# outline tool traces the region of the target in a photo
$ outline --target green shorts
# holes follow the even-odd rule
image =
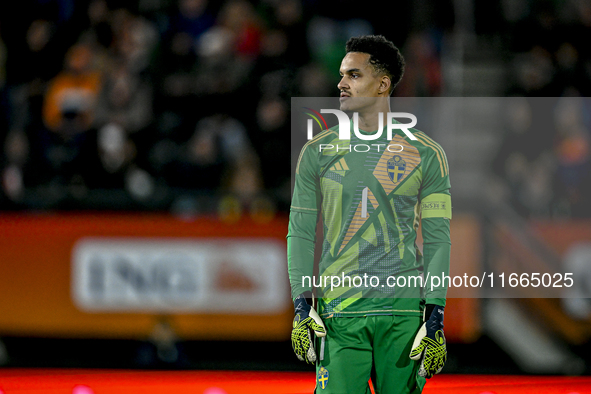
[[[371,394],[369,382],[371,378],[376,394],[416,394],[421,393],[425,383],[425,378],[418,376],[419,362],[411,360],[409,356],[414,338],[422,322],[421,317],[393,315],[392,316],[338,317],[323,320],[328,331],[323,345],[321,339],[317,340],[317,350],[319,357],[316,368],[316,394]]]

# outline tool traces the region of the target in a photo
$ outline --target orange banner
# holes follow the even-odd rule
[[[292,308],[288,292],[283,292],[282,306],[273,313],[256,314],[251,311],[247,314],[209,313],[176,313],[168,315],[155,311],[136,313],[91,312],[83,310],[73,302],[71,264],[73,249],[78,242],[89,237],[125,238],[186,241],[230,238],[234,240],[273,239],[285,248],[288,219],[282,218],[263,224],[246,219],[233,223],[223,223],[216,219],[202,218],[190,222],[165,215],[143,214],[82,214],[4,215],[0,217],[0,335],[19,335],[71,337],[146,338],[152,333],[158,323],[164,321],[171,326],[179,337],[187,339],[250,339],[275,340],[288,338],[291,326]],[[229,277],[221,286],[241,286],[240,279]],[[280,286],[288,290],[287,274]]]
[[[294,310],[290,300],[285,257],[287,218],[282,216],[264,224],[245,217],[238,222],[226,223],[214,218],[201,218],[191,221],[160,214],[123,214],[62,213],[58,214],[3,214],[0,218],[0,335],[99,338],[149,338],[164,324],[171,327],[180,339],[265,340],[288,340]],[[469,273],[479,269],[481,254],[479,224],[472,216],[459,216],[452,221],[452,274]],[[477,298],[454,298],[464,296],[451,293],[446,310],[446,335],[450,342],[470,342],[479,336],[479,302]],[[175,253],[198,261],[212,259],[219,270],[210,272],[212,264],[204,264],[200,271],[186,270],[181,257],[174,259],[178,271],[162,273],[157,260],[141,255],[145,247],[172,258]],[[266,269],[254,275],[238,268],[250,259],[249,267],[265,266],[269,258],[282,267],[269,277]],[[207,285],[207,295],[214,291],[214,298],[191,300],[192,294]],[[191,277],[204,279],[192,288]],[[279,300],[265,300],[266,293]],[[238,259],[231,256],[246,254],[247,258]],[[171,287],[178,292],[162,292],[162,286],[169,291]],[[150,288],[147,283],[155,283],[161,287]],[[266,243],[281,247],[274,251]],[[272,279],[277,286],[265,286]],[[224,306],[221,310],[214,306],[216,302]]]

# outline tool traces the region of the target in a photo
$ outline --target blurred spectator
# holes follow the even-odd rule
[[[150,124],[152,116],[152,95],[151,86],[137,74],[132,72],[129,68],[127,63],[118,60],[111,68],[104,78],[104,82],[98,99],[94,121],[97,127],[110,123],[114,123],[120,126],[128,133],[134,133],[146,128]]]
[[[232,45],[232,49],[235,55],[244,60],[253,60],[259,55],[262,29],[261,22],[251,3],[245,0],[227,0],[220,12],[217,22],[218,26],[225,29],[230,33]]]
[[[111,16],[112,20],[113,37],[112,50],[115,58],[126,63],[126,67],[132,72],[139,74],[147,70],[151,62],[157,42],[159,38],[156,26],[151,22],[141,16],[135,15],[125,8],[121,8],[113,11]]]
[[[49,20],[43,19],[36,19],[31,22],[26,31],[24,46],[18,46],[18,51],[10,52],[14,54],[18,53],[19,61],[17,64],[16,59],[10,59],[9,70],[11,80],[11,84],[16,85],[33,81],[45,82],[57,74],[61,68],[65,51],[64,44],[60,42],[61,37],[58,34],[57,27],[55,23]]]
[[[297,67],[302,66],[308,63],[310,59],[308,47],[305,40],[301,39],[306,36],[306,22],[304,18],[304,14],[303,5],[301,0],[285,0],[281,1],[271,1],[272,14],[268,22],[270,29],[274,31],[273,38],[277,39],[277,34],[281,33],[282,46],[285,47],[282,54],[289,63]],[[271,46],[277,47],[277,43]]]
[[[154,108],[157,115],[157,126],[163,138],[169,138],[177,142],[185,140],[192,133],[195,124],[202,114],[196,113],[195,108],[199,107],[197,96],[208,89],[205,85],[201,86],[198,77],[199,44],[203,35],[209,31],[215,23],[215,16],[207,0],[178,0],[176,14],[171,17],[167,28],[163,34],[152,70],[153,79],[156,89]]]
[[[211,29],[204,35],[200,41],[198,49],[199,61],[193,75],[194,81],[194,93],[200,96],[223,94],[227,94],[235,91],[244,80],[248,72],[247,65],[235,56],[233,49],[233,35],[228,29],[218,26]]]
[[[66,56],[64,70],[50,81],[50,85],[45,96],[43,112],[43,119],[46,126],[55,133],[59,134],[65,139],[88,130],[93,121],[96,102],[101,86],[101,73],[93,68],[93,52],[90,46],[83,44],[79,44],[72,47]]]
[[[18,130],[14,130],[8,133],[4,142],[4,155],[5,159],[4,168],[2,174],[2,189],[5,195],[11,200],[17,202],[23,197],[24,191],[24,168],[27,163],[29,152],[29,145],[28,140],[24,132]]]
[[[162,141],[155,148],[154,155],[162,162],[161,166],[165,178],[170,186],[181,189],[200,190],[215,193],[219,190],[235,193],[247,200],[255,193],[261,190],[258,169],[258,161],[244,127],[242,123],[226,114],[220,113],[205,118],[199,121],[192,136],[185,142],[177,145],[171,141]]]
[[[311,63],[298,69],[298,77],[299,95],[303,97],[329,97],[336,89],[336,85],[330,83],[332,81],[325,69],[316,63]]]
[[[542,96],[547,96],[551,97],[559,94],[553,84],[556,71],[551,54],[541,46],[536,46],[527,52],[516,55],[514,59],[514,68],[515,82],[510,89],[508,95]]]
[[[546,101],[516,97],[509,98],[504,109],[507,116],[507,126],[501,145],[493,161],[492,166],[493,173],[497,176],[495,186],[501,189],[490,195],[498,194],[508,201],[518,212],[524,216],[536,215],[541,216],[549,216],[553,209],[552,205],[555,200],[552,188],[555,174],[555,161],[552,153],[553,141],[552,127],[548,127],[550,120]]]
[[[0,23],[0,147],[5,147],[5,139],[7,135],[9,127],[9,118],[10,114],[9,103],[7,95],[7,90],[5,86],[6,70],[6,48],[2,38],[2,26]],[[5,158],[5,154],[0,153],[0,169],[5,167],[7,161]],[[0,188],[0,200],[2,200],[2,192],[4,188]]]
[[[0,91],[4,88],[6,80],[6,69],[7,51],[6,46],[3,39],[2,38],[2,27],[0,23]]]
[[[578,217],[591,217],[591,210],[588,203],[591,199],[591,150],[589,129],[591,125],[589,121],[591,106],[587,99],[580,97],[562,97],[555,108],[554,123],[557,133],[557,141],[555,152],[558,164],[557,172],[558,184],[556,189],[560,194],[561,201],[566,207],[569,214]]]
[[[254,63],[260,52],[262,29],[260,22],[251,4],[244,0],[228,0],[220,11],[215,26],[202,35],[198,44],[198,51],[199,59],[196,74],[197,95],[224,95],[227,99],[231,99],[230,93],[235,93],[245,84],[252,69]]]
[[[108,123],[97,129],[96,138],[96,150],[93,155],[94,160],[89,161],[89,167],[86,172],[87,176],[87,183],[89,187],[103,189],[119,189],[123,190],[125,186],[125,176],[127,171],[132,164],[136,154],[136,150],[134,145],[127,135],[122,126],[116,123]]]
[[[575,0],[565,2],[560,6],[554,2],[545,0],[521,7],[507,7],[506,11],[511,17],[512,26],[509,34],[510,42],[509,49],[515,52],[514,73],[515,81],[509,92],[511,94],[519,94],[531,96],[549,96],[554,97],[563,95],[568,88],[573,87],[584,95],[591,91],[591,53],[584,39],[591,31],[591,7],[588,2]]]
[[[182,368],[187,361],[183,350],[182,343],[170,322],[168,317],[162,315],[155,324],[149,336],[149,341],[142,344],[138,350],[138,361],[140,365],[153,367],[161,363],[168,366],[175,365]]]
[[[262,179],[266,190],[274,192],[275,198],[283,203],[287,203],[290,199],[291,187],[289,173],[289,167],[290,163],[288,159],[290,152],[290,139],[285,137],[290,135],[289,106],[286,101],[278,97],[268,97],[260,101],[256,110],[257,120],[257,133],[253,133],[252,139],[260,160]]]
[[[91,46],[84,44],[77,44],[70,49],[66,56],[64,70],[50,81],[44,100],[43,109],[43,121],[47,129],[38,130],[39,135],[35,139],[39,151],[47,165],[46,170],[51,180],[64,185],[69,185],[75,180],[75,184],[82,185],[84,181],[81,174],[85,168],[84,161],[90,158],[87,151],[91,142],[88,134],[92,126],[95,114],[96,104],[101,85],[101,75],[100,71],[93,69],[93,52]]]
[[[425,31],[412,34],[405,45],[403,51],[405,58],[406,65],[403,78],[395,90],[395,95],[403,97],[435,97],[440,95],[442,87],[442,77],[441,66],[433,38]]]
[[[183,34],[188,36],[192,42],[196,42],[200,37],[204,33],[215,24],[215,18],[208,8],[208,0],[178,0],[178,13],[170,19],[170,30],[168,34],[172,35]]]
[[[64,71],[52,79],[52,64],[57,60],[61,62],[58,52],[52,52],[57,48],[50,44],[53,39],[53,23],[43,20],[34,20],[29,27],[26,40],[31,63],[26,65],[43,71],[34,71],[20,80],[22,83],[12,88],[12,116],[9,135],[4,144],[6,163],[2,176],[2,183],[5,194],[13,201],[21,203],[26,196],[26,189],[44,184],[68,185],[73,193],[83,193],[82,163],[87,147],[87,139],[85,133],[90,128],[92,109],[100,84],[99,74],[91,70],[92,54],[89,48],[79,46],[71,48],[66,58]],[[38,200],[45,200],[50,205],[57,200],[39,195]],[[52,193],[56,199],[65,192]]]
[[[195,94],[194,72],[197,66],[197,55],[193,39],[186,33],[167,34],[161,42],[157,52],[155,64],[152,71],[155,93],[154,108],[158,118],[158,127],[163,136],[169,137],[173,134],[182,130],[181,134],[190,133],[196,119],[193,114],[195,106],[193,98]]]
[[[531,98],[511,98],[508,102],[507,109],[508,119],[507,130],[500,148],[493,163],[493,171],[506,186],[506,190],[500,191],[522,216],[549,217],[590,217],[591,213],[587,203],[591,197],[591,151],[589,127],[589,115],[591,111],[591,105],[586,98],[574,96],[569,98],[565,96],[554,100]]]
[[[200,37],[215,24],[215,16],[209,12],[207,0],[179,0],[177,14],[170,18],[168,29],[164,32],[156,61],[157,67],[154,71],[157,75],[156,77],[162,85],[161,89],[164,96],[180,98],[193,94],[194,85],[193,76],[197,63],[197,47]]]
[[[548,0],[540,0],[529,4],[530,12],[521,14],[525,17],[516,22],[513,33],[511,35],[512,40],[511,49],[517,52],[526,52],[532,49],[533,47],[538,46],[551,53],[555,52],[563,39],[565,31],[560,26],[558,3]]]
[[[17,68],[14,61],[8,63],[7,94],[9,98],[9,110],[10,114],[9,127],[14,135],[21,135],[25,138],[30,138],[30,134],[34,135],[35,131],[44,127],[42,123],[42,111],[44,96],[48,81],[60,71],[63,64],[63,54],[54,22],[42,19],[34,19],[27,28],[24,45],[17,51],[10,52],[11,56],[17,55],[21,61]],[[10,146],[5,148],[11,150]],[[9,55],[7,59],[12,59]]]
[[[275,97],[281,97],[285,99],[289,97],[297,96],[299,87],[297,77],[298,69],[293,63],[288,60],[288,39],[282,30],[267,30],[262,38],[261,45],[261,53],[255,65],[250,74],[249,82],[245,90],[248,95],[254,94],[262,100]],[[253,113],[256,111],[257,102],[249,103],[249,107]],[[255,125],[252,127],[259,127]]]
[[[591,50],[586,39],[591,35],[591,5],[588,1],[574,0],[575,8],[575,15],[573,23],[569,25],[570,29],[569,39],[576,52],[577,57],[576,62],[573,66],[574,70],[574,81],[571,85],[575,86],[582,96],[587,97],[591,96]]]
[[[106,0],[91,0],[88,5],[87,11],[88,25],[86,29],[81,34],[80,41],[87,42],[95,45],[106,50],[112,45],[114,36],[113,28],[110,22],[110,10]]]

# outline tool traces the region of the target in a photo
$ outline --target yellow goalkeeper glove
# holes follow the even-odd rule
[[[293,322],[293,327],[291,335],[292,347],[299,360],[312,364],[316,363],[317,357],[314,345],[315,336],[323,338],[326,334],[326,329],[321,319],[317,313],[307,300],[306,294],[311,301],[311,293],[307,292],[296,297],[294,301],[295,315]]]
[[[428,320],[424,322],[414,340],[410,356],[412,360],[420,361],[419,375],[426,378],[430,378],[441,371],[447,359],[446,342],[443,330],[444,306],[431,305],[426,305],[424,317],[429,316]]]

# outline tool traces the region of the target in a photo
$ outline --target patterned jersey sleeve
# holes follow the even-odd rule
[[[430,139],[426,141],[431,149],[426,150],[431,154],[426,158],[423,170],[423,183],[420,194],[424,260],[426,275],[432,278],[436,277],[449,276],[451,244],[450,235],[450,221],[452,214],[449,173],[449,169],[445,153],[440,145]],[[427,282],[426,303],[445,306],[448,281],[441,281],[439,286],[432,286],[433,282]]]
[[[318,160],[312,147],[308,144],[303,147],[296,167],[294,191],[290,211],[289,227],[287,236],[288,248],[288,270],[292,293],[292,299],[306,291],[312,290],[311,281],[305,281],[306,277],[311,278],[313,274],[314,262],[314,250],[316,235],[316,226],[321,198],[318,171]]]
[[[426,150],[429,154],[425,159],[425,165],[423,165],[423,182],[420,193],[421,207],[422,218],[435,217],[443,217],[451,219],[451,201],[450,190],[449,169],[445,153],[441,146],[432,140],[428,140],[428,145],[431,149]]]

